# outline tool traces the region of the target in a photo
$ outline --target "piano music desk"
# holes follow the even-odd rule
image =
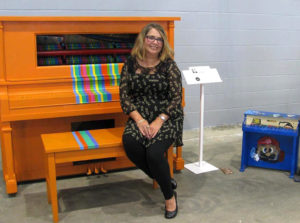
[[[56,182],[56,164],[79,161],[98,159],[120,157],[126,155],[122,145],[122,135],[124,127],[119,128],[99,129],[86,131],[43,134],[41,136],[43,142],[46,158],[46,178],[48,202],[52,204],[53,222],[58,222],[58,206]],[[167,154],[169,166],[170,166],[171,177],[173,177],[173,145],[168,150]],[[154,180],[153,187],[157,188],[157,183]]]

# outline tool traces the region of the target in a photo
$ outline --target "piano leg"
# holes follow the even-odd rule
[[[15,174],[13,158],[12,139],[12,130],[10,122],[4,122],[2,123],[1,124],[1,140],[2,144],[1,145],[2,153],[3,169],[3,173],[6,185],[6,191],[8,194],[12,194],[17,193],[17,183]]]
[[[176,154],[174,154],[173,159],[174,157],[174,162],[175,170],[178,171],[184,169],[184,161],[182,157],[182,147],[176,147]]]
[[[50,202],[52,206],[53,222],[56,223],[59,221],[58,210],[57,190],[56,181],[56,166],[54,154],[49,154],[47,157],[47,181],[47,185],[48,203],[50,200]]]

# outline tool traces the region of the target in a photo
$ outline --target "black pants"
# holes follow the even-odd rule
[[[168,149],[172,143],[172,140],[166,140],[162,142],[157,142],[153,144],[148,148],[145,148],[142,144],[135,140],[132,136],[128,135],[123,135],[123,145],[127,155],[130,160],[139,168],[143,171],[151,178],[156,180],[160,186],[162,192],[166,200],[171,199],[173,195],[173,192],[170,179],[171,179],[170,174],[170,169],[166,158],[164,154]]]

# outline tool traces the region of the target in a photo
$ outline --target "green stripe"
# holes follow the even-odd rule
[[[88,145],[88,149],[92,149],[96,147],[92,140],[90,138],[86,133],[85,131],[79,131],[79,132],[85,141],[85,143]]]
[[[97,95],[97,102],[102,102],[101,95],[102,95],[99,89],[99,87],[97,83],[98,83],[98,76],[96,71],[96,67],[95,64],[92,64],[90,68],[91,74],[92,75],[94,79],[95,91]]]
[[[76,80],[77,80],[75,84],[76,84],[78,91],[81,103],[85,103],[86,101],[86,97],[84,97],[84,94],[83,83],[81,79],[80,72],[80,67],[76,65],[73,65],[74,69],[74,75],[76,76]]]
[[[90,88],[91,92],[94,94],[96,102],[100,101],[99,100],[98,96],[94,88],[93,79],[94,79],[91,74],[91,73],[94,71],[90,70],[90,66],[88,65],[85,66],[86,70],[86,73],[89,78]]]
[[[113,84],[114,81],[113,78],[114,80],[113,76],[110,64],[105,65],[107,66],[108,75],[109,75],[110,86],[113,86],[114,82]]]
[[[103,96],[103,101],[106,102],[107,100],[107,96],[104,90],[103,90],[105,87],[105,83],[103,84],[104,86],[102,86],[102,82],[103,82],[105,81],[100,79],[102,79],[102,76],[99,69],[99,66],[95,66],[95,74],[98,78],[99,77],[97,82],[96,83],[97,87]],[[100,100],[101,102],[101,99]]]
[[[119,68],[118,64],[114,64],[115,68],[115,69],[117,80],[115,80],[116,85],[114,86],[119,86],[120,78]]]

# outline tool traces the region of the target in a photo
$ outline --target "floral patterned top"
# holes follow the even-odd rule
[[[120,89],[120,100],[123,111],[127,115],[136,109],[143,118],[150,123],[156,119],[161,113],[168,115],[169,119],[165,122],[163,124],[156,136],[150,140],[143,136],[139,130],[136,123],[133,119],[129,118],[125,126],[124,134],[129,134],[146,147],[146,148],[157,141],[162,141],[166,139],[170,139],[174,140],[173,146],[182,146],[183,119],[182,96],[182,84],[181,73],[174,60],[168,59],[151,68],[146,68],[139,65],[136,59],[130,56],[125,63],[121,72]]]

